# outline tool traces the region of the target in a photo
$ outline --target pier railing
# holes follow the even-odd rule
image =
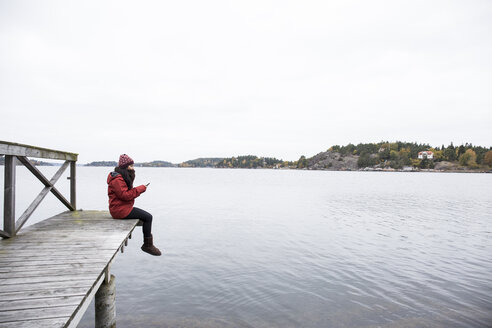
[[[6,238],[14,237],[49,192],[53,193],[70,211],[76,210],[76,161],[79,154],[49,149],[33,146],[14,143],[4,141],[0,141],[0,155],[5,155],[4,204],[4,230],[0,230],[0,236]],[[15,211],[16,169],[17,161],[21,163],[37,178],[42,182],[45,186],[34,200],[17,220],[15,220]],[[28,157],[58,160],[63,160],[65,161],[59,169],[51,179],[46,178],[29,160]],[[70,202],[54,186],[69,165],[70,167],[70,175],[68,178],[70,181]]]

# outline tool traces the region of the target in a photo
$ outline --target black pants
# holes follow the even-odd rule
[[[139,208],[135,207],[134,207],[128,216],[123,219],[139,219],[143,221],[143,225],[142,229],[144,237],[151,237],[151,233],[152,221],[153,218],[151,214]]]

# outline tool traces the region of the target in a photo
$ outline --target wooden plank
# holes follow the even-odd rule
[[[43,229],[39,229],[29,235],[27,235],[25,230],[30,227],[25,228],[22,232],[18,234],[19,238],[16,238],[16,244],[29,243],[40,243],[57,242],[72,241],[76,242],[94,241],[105,237],[110,240],[117,238],[121,238],[119,234],[133,227],[128,225],[125,226],[116,224],[112,227],[113,229],[114,234],[108,234],[106,233],[112,226],[107,226],[103,223],[101,223],[99,228],[91,229],[85,229],[82,227],[77,228],[73,225],[77,224],[80,225],[80,223],[73,223],[72,226],[73,227],[72,231],[66,229],[63,231],[55,231],[43,230],[48,227],[42,227]],[[65,225],[69,223],[61,223],[60,226]],[[1,245],[8,245],[10,244],[5,242]],[[97,233],[98,229],[102,229],[100,233]],[[42,234],[38,234],[41,230]],[[86,230],[89,233],[85,233]],[[100,224],[96,222],[95,224]],[[22,238],[23,236],[27,237]]]
[[[28,320],[2,323],[2,328],[60,328],[64,327],[67,320],[65,316],[61,318],[39,319]]]
[[[70,264],[97,263],[101,263],[105,264],[108,262],[104,260],[106,259],[100,260],[102,258],[91,255],[90,257],[88,256],[82,259],[81,258],[73,259],[63,259],[63,261],[59,258],[55,258],[43,260],[30,261],[26,261],[23,259],[20,261],[0,261],[2,266],[17,267],[15,266],[24,267],[34,267],[42,265],[49,265],[53,266],[57,265]]]
[[[64,317],[68,319],[76,309],[78,307],[73,305],[69,305],[67,306],[62,306],[56,307],[35,309],[31,309],[12,311],[0,311],[0,325],[4,323],[9,322],[19,321],[19,319],[26,320],[43,319],[47,319],[58,318]]]
[[[6,273],[0,273],[0,285],[3,280],[17,278],[45,277],[57,277],[61,276],[65,274],[77,276],[77,275],[81,275],[100,274],[104,269],[104,267],[101,271],[101,267],[92,267],[88,268],[84,268],[70,269],[60,270],[48,268],[49,269],[42,269],[27,271],[10,272]]]
[[[101,259],[96,257],[89,258],[83,261],[79,260],[73,260],[61,258],[57,258],[44,261],[39,261],[35,263],[23,266],[21,262],[4,262],[6,267],[14,270],[11,272],[24,272],[40,270],[51,267],[54,269],[66,264],[82,264],[99,265],[105,266],[111,258],[110,256],[106,256],[101,263]],[[9,273],[7,272],[2,272],[1,275]],[[27,268],[24,270],[21,268]]]
[[[74,224],[80,224],[84,223],[90,226],[92,224],[96,223],[100,223],[106,226],[105,221],[107,220],[110,222],[117,224],[119,223],[122,224],[129,220],[121,220],[113,219],[110,217],[105,217],[95,218],[83,216],[84,220],[83,222],[77,221],[73,217],[73,222],[65,221],[70,218],[71,220],[71,216],[65,215],[63,216],[52,219],[54,220],[50,220],[49,224],[46,224],[46,226],[52,226],[53,222],[63,223],[64,222]],[[81,213],[80,212],[82,211],[77,211],[76,213],[82,217]],[[41,225],[37,227],[39,228],[44,226],[42,225]]]
[[[11,250],[7,252],[0,256],[0,261],[5,263],[12,262],[17,262],[21,259],[25,261],[29,260],[37,261],[41,261],[51,259],[58,259],[58,260],[74,258],[74,256],[85,256],[85,259],[98,258],[98,257],[103,258],[113,255],[112,251],[120,246],[116,244],[113,248],[107,247],[103,247],[96,249],[100,252],[96,252],[89,250],[91,249],[81,247],[77,248],[68,248],[62,252],[58,251],[57,253],[56,249],[42,248],[38,249],[34,248],[31,250],[26,251],[18,250]],[[49,255],[40,255],[39,251],[47,254]],[[16,255],[16,258],[12,257]]]
[[[48,272],[51,271],[68,270],[91,269],[100,268],[106,262],[99,262],[94,264],[90,263],[81,263],[71,264],[61,263],[56,266],[44,265],[35,266],[15,267],[8,267],[0,268],[2,273],[22,272],[39,271],[44,271]]]
[[[81,245],[90,243],[95,244],[107,241],[108,242],[116,242],[120,240],[122,236],[113,236],[92,234],[92,238],[88,238],[81,236],[72,236],[65,234],[60,234],[59,236],[53,235],[42,236],[35,239],[33,238],[16,238],[15,245],[30,246],[36,246],[65,244],[70,243],[76,245]],[[15,244],[4,243],[3,246],[14,245]]]
[[[76,268],[77,269],[65,269],[57,272],[56,266],[53,266],[51,269],[50,266],[46,266],[38,267],[40,266],[30,267],[12,267],[12,269],[18,269],[8,272],[4,272],[0,273],[0,279],[4,280],[17,277],[22,278],[41,276],[55,276],[55,277],[66,274],[74,273],[82,275],[85,274],[99,273],[104,271],[105,265],[97,267],[93,266]],[[30,268],[35,268],[31,270]]]
[[[88,249],[81,248],[77,249],[73,249],[62,252],[55,253],[55,250],[45,250],[47,255],[38,253],[34,249],[34,253],[28,253],[28,251],[14,250],[4,253],[6,255],[12,255],[12,256],[0,256],[0,262],[10,263],[12,262],[31,261],[35,262],[42,261],[58,260],[59,261],[62,259],[69,259],[76,260],[79,256],[83,261],[87,260],[101,258],[101,261],[105,261],[105,258],[112,255],[112,249],[98,249],[98,252],[94,252]],[[14,254],[18,254],[16,258],[12,257]],[[43,252],[43,249],[40,249],[39,252]]]
[[[5,301],[16,300],[38,299],[42,301],[42,299],[47,298],[57,297],[72,296],[83,296],[87,294],[87,287],[70,287],[68,288],[63,288],[42,290],[30,291],[17,291],[0,293],[0,298]]]
[[[79,233],[83,230],[88,233],[112,233],[110,232],[119,233],[115,230],[122,227],[116,224],[112,227],[109,225],[106,226],[102,225],[99,227],[93,225],[95,224],[88,224],[88,222],[76,222],[73,224],[69,224],[68,222],[60,224],[57,231],[63,233],[73,233],[75,236],[77,232]],[[42,227],[37,230],[38,232],[49,233],[51,228],[47,227]],[[76,225],[79,225],[79,229],[76,228]],[[53,233],[49,235],[57,235]]]
[[[10,246],[1,250],[0,253],[0,258],[10,258],[14,255],[19,256],[39,258],[40,254],[48,254],[52,253],[55,255],[66,254],[72,252],[76,252],[81,255],[86,254],[96,254],[95,249],[102,251],[106,250],[110,251],[121,244],[118,240],[118,242],[108,243],[81,245],[83,244],[74,245],[67,247],[63,248],[63,245],[42,245],[44,246],[36,245],[30,247],[27,245],[23,245],[22,247],[18,247]]]
[[[107,250],[111,250],[121,244],[119,241],[118,242],[101,244],[95,244],[91,243],[86,246],[79,244],[64,248],[62,244],[58,245],[44,245],[46,246],[35,245],[31,247],[27,244],[20,247],[9,246],[9,247],[0,250],[0,258],[6,258],[4,259],[12,258],[12,255],[16,254],[16,256],[33,257],[33,259],[38,259],[42,253],[42,255],[59,255],[68,253],[72,252],[76,252],[81,255],[88,254],[97,254],[96,250],[100,250],[102,251]],[[44,252],[40,253],[37,252]]]
[[[22,144],[3,141],[0,141],[0,154],[40,158],[63,160],[77,161],[78,154],[45,148],[34,146]]]
[[[73,257],[68,256],[68,255],[64,257],[60,256],[55,256],[48,258],[33,260],[29,258],[23,258],[16,260],[18,261],[12,260],[7,261],[0,258],[0,263],[2,263],[2,267],[10,269],[18,267],[34,268],[38,267],[39,268],[47,266],[54,266],[58,264],[62,265],[71,264],[89,264],[98,265],[102,263],[106,263],[110,260],[113,255],[112,253],[108,253],[103,256],[98,256],[94,254],[84,255],[84,259],[78,258],[74,259]]]
[[[79,280],[81,281],[90,280],[95,281],[102,272],[103,271],[97,272],[91,272],[84,274],[72,274],[68,273],[51,276],[51,275],[42,276],[24,277],[18,278],[14,277],[4,278],[0,278],[0,291],[4,286],[15,285],[26,285],[42,283],[57,282],[65,282],[70,285],[76,284]]]
[[[6,246],[12,244],[35,243],[44,243],[70,241],[78,242],[79,241],[84,242],[88,240],[91,241],[98,241],[106,237],[107,240],[111,240],[120,237],[135,226],[135,224],[132,225],[128,224],[125,225],[116,223],[113,225],[105,223],[95,223],[89,224],[89,222],[62,222],[57,225],[57,232],[51,231],[50,232],[49,227],[41,227],[34,232],[29,234],[24,230],[19,234],[14,243],[10,243],[3,241],[1,245]]]
[[[68,281],[58,282],[60,281],[54,282],[48,282],[14,285],[0,285],[0,294],[13,292],[20,291],[45,291],[54,289],[67,288],[77,288],[84,287],[88,289],[93,285],[94,281],[92,278],[87,280]]]
[[[57,246],[64,243],[68,246],[72,244],[72,239],[64,236],[60,237],[54,235],[50,235],[51,238],[42,239],[26,238],[16,238],[16,243],[4,243],[0,244],[3,248],[20,249],[28,247],[36,247],[40,248],[42,247]],[[112,229],[113,233],[119,233],[119,236],[110,237],[107,235],[105,239],[103,234],[108,231],[103,230],[101,235],[94,234],[93,238],[89,239],[79,239],[79,240],[74,237],[73,242],[74,246],[83,246],[84,244],[105,245],[113,243],[118,243],[122,238],[126,239],[126,236],[122,234],[125,231],[116,231],[120,229]],[[89,231],[88,233],[90,234],[93,232]]]
[[[18,310],[35,309],[46,308],[73,305],[78,306],[86,295],[80,295],[78,296],[64,296],[45,298],[41,300],[37,299],[17,300],[0,300],[0,311],[9,311]]]
[[[128,239],[125,237],[117,237],[119,238],[110,237],[104,238],[104,236],[94,236],[94,239],[90,239],[82,240],[81,239],[73,240],[72,245],[69,238],[61,238],[57,240],[20,240],[19,243],[13,244],[7,244],[1,249],[10,249],[25,250],[37,248],[39,249],[46,248],[54,248],[58,247],[60,250],[64,246],[70,245],[74,248],[93,247],[112,245],[116,245],[123,239]],[[0,255],[4,254],[0,250]]]
[[[129,226],[125,227],[119,227],[115,225],[114,230],[123,230],[119,232],[115,231],[118,234],[106,234],[105,232],[99,233],[95,233],[81,234],[79,230],[77,234],[72,234],[64,232],[44,232],[41,234],[32,233],[26,236],[25,231],[27,228],[22,231],[15,240],[15,244],[36,243],[42,244],[47,243],[59,243],[71,241],[76,242],[93,242],[106,239],[111,240],[119,239],[120,237],[119,233],[126,232],[124,231],[132,227]],[[9,245],[8,240],[3,240],[5,241],[1,244],[5,246]]]
[[[57,254],[52,254],[40,256],[40,254],[33,253],[35,255],[25,254],[30,256],[21,256],[19,254],[18,258],[6,257],[2,257],[1,260],[2,263],[9,263],[27,261],[39,262],[50,261],[61,261],[65,259],[74,259],[79,256],[84,256],[84,262],[90,260],[94,260],[100,258],[102,262],[113,255],[113,249],[98,249],[99,253],[92,252],[88,250],[82,251],[84,250],[78,251],[74,250],[65,252],[61,252]],[[16,254],[13,251],[12,254]]]
[[[58,254],[68,253],[72,251],[84,251],[88,252],[95,253],[94,250],[91,250],[90,247],[96,248],[99,250],[111,250],[116,247],[121,243],[111,243],[109,242],[107,243],[82,245],[83,244],[73,245],[66,245],[66,248],[59,245],[34,245],[30,247],[27,245],[23,245],[20,247],[14,247],[17,245],[10,245],[2,249],[2,251],[0,254],[11,255],[15,254],[15,252],[21,252],[32,253],[34,257],[40,254],[35,252],[39,251],[54,252]]]

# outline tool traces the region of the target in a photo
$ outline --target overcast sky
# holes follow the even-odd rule
[[[403,140],[435,145],[470,142],[477,145],[492,146],[492,1],[394,1],[264,1],[0,1],[0,98],[1,118],[0,139],[79,153],[79,161],[117,160],[120,153],[127,153],[137,161],[166,160],[176,163],[200,157],[225,157],[250,154],[296,160],[302,155],[311,156],[335,144]]]

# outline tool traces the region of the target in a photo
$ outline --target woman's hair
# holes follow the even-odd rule
[[[118,167],[115,167],[114,171],[122,175],[123,178],[127,185],[128,189],[132,189],[133,188],[133,184],[135,177],[135,171],[133,170],[128,170],[128,168],[121,168],[117,166]]]

